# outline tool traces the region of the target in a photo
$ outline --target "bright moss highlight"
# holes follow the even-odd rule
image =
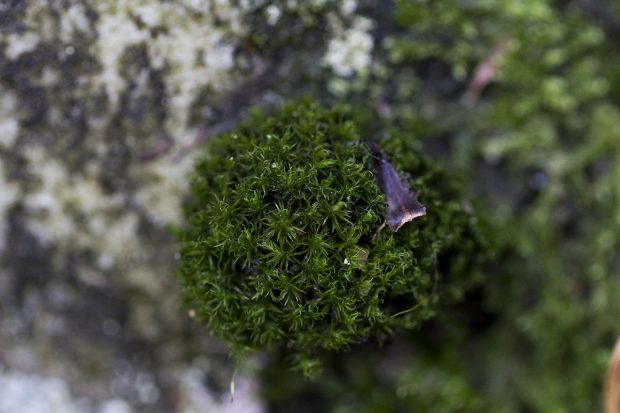
[[[196,165],[191,187],[192,197],[185,211],[187,225],[182,234],[180,274],[186,302],[217,336],[225,338],[237,348],[268,348],[280,345],[305,354],[321,350],[339,350],[372,336],[381,337],[396,327],[413,328],[431,317],[440,291],[449,291],[448,297],[458,296],[463,286],[471,280],[453,278],[447,290],[440,285],[451,268],[458,267],[462,274],[479,243],[475,229],[475,218],[464,212],[453,191],[447,190],[441,175],[403,140],[393,138],[383,143],[386,148],[397,148],[407,154],[395,159],[406,183],[420,192],[420,199],[427,207],[427,215],[407,224],[395,234],[386,228],[378,232],[383,220],[385,201],[375,177],[371,155],[345,108],[325,110],[312,103],[290,104],[271,116],[257,114],[233,132],[215,138]],[[441,265],[442,252],[460,249],[470,252],[460,255],[451,253],[450,260]]]

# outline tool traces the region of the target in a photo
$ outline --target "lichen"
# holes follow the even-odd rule
[[[332,29],[336,35],[329,41],[324,59],[325,64],[336,74],[344,77],[362,73],[368,73],[371,60],[371,55],[373,47],[373,38],[369,31],[373,28],[372,21],[367,18],[357,16],[352,21],[351,25],[345,29],[341,27],[337,19],[332,19]]]
[[[5,57],[13,61],[23,54],[31,51],[35,49],[39,42],[39,36],[32,32],[26,32],[22,34],[13,34],[9,35],[6,39],[8,46],[5,50]]]
[[[6,246],[5,243],[7,227],[8,209],[18,200],[19,192],[18,186],[13,182],[8,181],[6,177],[6,172],[0,163],[0,185],[2,188],[0,195],[0,252],[4,251]]]
[[[101,80],[112,106],[117,107],[121,92],[126,86],[127,80],[121,75],[124,53],[133,46],[144,45],[153,70],[165,72],[165,84],[171,116],[167,120],[167,128],[172,131],[182,131],[186,124],[190,106],[196,99],[199,93],[207,87],[214,92],[226,90],[235,78],[235,50],[240,37],[245,34],[246,29],[242,23],[243,11],[230,1],[198,2],[190,0],[172,3],[163,3],[153,0],[141,0],[130,4],[123,1],[98,1],[96,9],[100,15],[97,25],[99,36],[95,47],[103,65]]]
[[[102,159],[108,154],[133,152],[133,157],[138,158],[162,135],[169,135],[173,141],[171,152],[181,145],[193,130],[188,114],[200,95],[206,92],[216,95],[226,91],[240,79],[234,72],[239,63],[236,53],[237,41],[247,30],[242,23],[244,10],[227,1],[209,2],[188,1],[174,4],[146,0],[130,5],[125,2],[104,1],[93,4],[77,2],[66,7],[54,5],[55,14],[37,2],[24,7],[23,30],[2,38],[5,55],[17,65],[22,61],[45,51],[40,44],[53,44],[61,50],[57,61],[48,61],[40,67],[41,76],[29,78],[28,88],[13,92],[10,87],[5,91],[0,108],[1,146],[9,151],[18,143],[18,136],[25,135],[24,144],[19,146],[29,178],[28,184],[21,182],[26,226],[43,244],[97,251],[107,265],[124,262],[129,251],[137,252],[143,250],[135,240],[136,225],[142,215],[160,228],[178,221],[181,195],[187,184],[183,177],[192,164],[192,152],[180,160],[158,159],[133,164],[125,177],[138,183],[136,190],[110,193],[106,183],[120,159],[90,163],[86,169],[75,170],[61,151],[42,144],[40,139],[31,139],[31,126],[22,125],[31,116],[41,116],[50,131],[70,130],[68,117],[78,116],[85,111],[92,111],[84,120],[87,130],[81,144],[83,153],[94,153]],[[115,142],[110,136],[121,101],[129,96],[135,106],[151,98],[154,72],[161,76],[164,89],[156,92],[166,99],[165,116],[154,123],[144,122],[152,135],[140,138],[129,128],[122,131],[121,143]],[[49,106],[44,112],[30,114],[28,106],[18,107],[17,101],[32,88],[41,88]],[[128,77],[139,56],[135,56],[136,47],[146,49],[147,65],[137,70],[138,77]],[[127,202],[137,203],[141,212],[125,214],[123,209]],[[65,108],[72,97],[88,103],[79,108]],[[66,63],[73,60],[85,62],[72,67],[68,74]],[[122,244],[111,240],[120,236],[125,242],[126,249],[114,247]],[[4,211],[14,204],[15,197],[8,197]],[[125,228],[126,235],[119,234],[119,227]],[[62,134],[56,148],[64,144]],[[67,82],[74,82],[68,90]],[[99,65],[89,65],[93,60]],[[182,19],[186,24],[177,24]]]
[[[0,363],[15,363],[16,370],[42,371],[56,362],[56,373],[65,378],[78,396],[122,392],[132,405],[138,403],[140,390],[132,386],[108,385],[118,364],[138,364],[119,342],[124,341],[160,343],[164,332],[184,330],[185,314],[178,311],[174,280],[169,277],[175,262],[167,226],[180,220],[182,195],[188,186],[185,176],[195,157],[192,149],[183,157],[171,159],[192,133],[220,115],[211,108],[246,76],[248,58],[237,46],[248,29],[243,23],[246,10],[229,1],[137,2],[79,0],[70,2],[14,2],[1,10],[0,61],[0,258],[3,276],[0,289],[4,308],[0,317],[0,341],[9,343],[0,355]],[[144,157],[162,138],[170,147],[151,157]],[[143,403],[157,412],[163,397]],[[174,363],[169,362],[145,369],[163,371]],[[75,359],[57,359],[56,354],[79,354]],[[18,352],[28,352],[29,357],[12,357]],[[54,340],[63,333],[68,335],[61,343]],[[149,357],[160,351],[153,346]]]

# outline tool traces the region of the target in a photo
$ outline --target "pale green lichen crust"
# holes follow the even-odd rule
[[[77,397],[118,398],[151,411],[162,411],[167,386],[154,379],[161,371],[178,381],[185,366],[178,367],[175,362],[192,365],[193,356],[178,342],[191,342],[183,333],[187,314],[179,310],[174,278],[174,253],[168,227],[181,219],[181,201],[189,185],[186,176],[192,165],[193,151],[173,160],[171,155],[192,140],[198,129],[217,118],[211,107],[247,77],[249,56],[239,51],[239,43],[248,30],[242,21],[250,9],[232,1],[103,1],[51,1],[11,2],[0,6],[0,259],[2,263],[0,282],[0,341],[7,344],[0,353],[0,365],[12,371],[62,377]],[[136,360],[126,346],[130,342],[139,344],[149,352]],[[178,350],[171,353],[157,344],[165,337],[173,337]],[[145,156],[163,142],[169,147],[157,155]],[[157,365],[149,362],[163,353],[173,354]],[[118,364],[130,366],[119,373]]]

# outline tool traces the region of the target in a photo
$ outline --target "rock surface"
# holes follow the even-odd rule
[[[1,413],[57,411],[70,412],[127,412],[262,411],[252,378],[238,377],[235,403],[230,404],[226,394],[233,369],[224,346],[208,337],[204,328],[194,325],[179,304],[175,275],[175,249],[169,226],[179,224],[182,199],[187,183],[185,176],[196,150],[190,147],[200,128],[223,121],[218,105],[253,75],[254,57],[239,47],[249,32],[244,20],[254,7],[247,2],[186,0],[174,2],[150,0],[0,2],[0,405]],[[235,118],[235,109],[225,114]]]
[[[173,2],[154,0],[41,0],[24,2],[0,0],[0,384],[0,413],[52,411],[75,412],[262,412],[254,379],[241,373],[238,377],[235,403],[228,403],[228,387],[234,368],[228,358],[226,347],[207,336],[205,328],[194,324],[179,304],[175,268],[175,246],[169,227],[180,224],[182,200],[188,183],[186,176],[201,142],[210,134],[233,126],[253,104],[272,104],[280,99],[271,86],[279,76],[302,76],[299,69],[347,75],[366,71],[372,46],[371,20],[355,15],[357,1],[272,2],[241,0],[182,0]],[[304,54],[280,52],[306,42],[312,44]],[[289,33],[305,33],[297,43],[289,38]]]

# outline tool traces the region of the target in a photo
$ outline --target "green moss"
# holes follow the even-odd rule
[[[316,382],[310,382],[289,371],[285,362],[281,360],[272,361],[263,372],[262,380],[265,384],[262,396],[268,404],[268,410],[275,412],[310,412],[314,411],[346,413],[351,412],[434,412],[449,413],[466,412],[470,413],[505,412],[500,405],[493,405],[484,399],[468,379],[469,373],[454,354],[445,354],[446,346],[435,346],[434,355],[426,354],[421,358],[420,354],[412,355],[408,350],[411,344],[401,336],[389,344],[380,348],[370,345],[360,346],[343,355],[339,354],[325,360],[325,364],[330,366]]]
[[[393,2],[393,10],[386,7],[360,7],[364,14],[375,19],[375,47],[367,88],[342,95],[348,103],[380,111],[409,140],[397,139],[386,145],[401,170],[411,160],[398,158],[417,151],[401,150],[398,145],[422,146],[443,162],[451,175],[461,175],[464,189],[479,200],[485,216],[492,222],[493,243],[501,245],[504,252],[489,270],[482,289],[473,297],[466,297],[462,313],[472,322],[457,322],[438,311],[433,323],[460,331],[460,340],[416,341],[421,336],[436,337],[436,331],[415,331],[402,346],[422,360],[415,364],[420,377],[451,373],[462,378],[471,391],[510,412],[601,411],[600,396],[606,363],[619,329],[620,309],[618,273],[620,174],[618,38],[619,6],[610,2],[560,2],[549,0],[448,1],[406,0]],[[367,401],[368,411],[372,411],[372,388],[393,388],[391,378],[365,365],[371,357],[366,355],[329,366],[326,362],[323,380],[304,389],[301,399],[309,404],[316,393],[326,394],[322,411],[340,411],[353,399]],[[482,92],[477,104],[468,109],[460,102],[471,74],[501,40],[511,40],[492,82]],[[343,368],[361,372],[372,386],[360,388],[341,375]],[[439,395],[445,390],[439,385],[423,395],[412,395],[412,403]],[[436,398],[433,411],[452,405],[454,400]],[[372,362],[383,363],[391,356],[383,349],[374,349],[378,354]],[[433,358],[431,353],[454,354],[449,361]],[[318,91],[329,90],[326,83],[315,79]],[[339,393],[331,393],[321,384],[328,381]],[[382,129],[373,118],[372,127],[380,136]],[[403,403],[402,411],[416,410]],[[334,98],[323,91],[320,99]],[[398,394],[392,393],[394,403],[399,404]],[[465,366],[453,371],[454,364]],[[355,79],[340,79],[353,84]]]
[[[477,252],[469,250],[479,242],[475,229],[475,219],[464,212],[459,201],[439,173],[411,147],[394,161],[420,195],[428,211],[427,215],[407,224],[398,232],[378,231],[383,221],[384,199],[373,173],[371,156],[344,109],[323,110],[311,103],[291,104],[272,116],[257,114],[235,131],[214,139],[205,156],[197,162],[192,183],[192,199],[186,210],[187,226],[182,233],[180,272],[186,301],[209,326],[214,333],[230,341],[237,350],[244,348],[269,348],[282,345],[292,350],[302,365],[309,369],[314,365],[305,356],[320,350],[340,350],[371,336],[382,337],[397,327],[413,328],[432,316],[443,279],[454,266],[463,267]],[[455,278],[445,297],[458,297],[461,289],[474,279],[465,277],[460,281]],[[456,250],[458,245],[468,252],[441,265],[442,252]],[[386,148],[404,148],[404,139],[392,138],[383,143]]]
[[[463,342],[441,341],[442,346],[455,346],[462,360],[471,360],[470,381],[477,384],[479,393],[514,412],[600,411],[600,393],[609,352],[618,333],[620,312],[617,251],[620,245],[618,226],[618,183],[620,156],[618,141],[618,41],[605,26],[617,17],[610,2],[597,2],[596,7],[609,10],[607,23],[592,17],[582,3],[539,0],[517,2],[505,1],[459,2],[396,1],[395,18],[400,30],[387,35],[381,58],[388,69],[380,86],[393,113],[393,122],[423,137],[452,170],[466,178],[470,191],[486,204],[485,213],[492,221],[497,242],[507,249],[489,272],[481,299],[493,317],[483,332],[473,330],[470,325],[462,324],[470,351],[462,351]],[[503,39],[511,40],[494,79],[473,108],[464,108],[459,101],[477,64]],[[451,366],[429,364],[428,373]]]

